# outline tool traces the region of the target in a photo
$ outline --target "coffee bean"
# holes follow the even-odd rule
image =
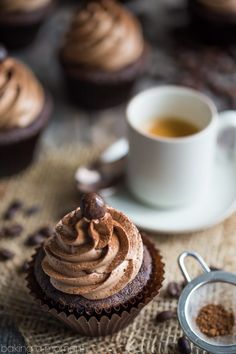
[[[176,313],[170,310],[166,310],[168,311],[165,311],[158,313],[155,319],[156,323],[162,323],[168,320],[176,318]]]
[[[4,214],[3,217],[4,220],[12,220],[15,216],[18,211],[22,208],[22,202],[20,200],[16,200],[12,202],[7,209]]]
[[[191,354],[191,346],[189,341],[185,336],[178,338],[178,349],[180,354]]]
[[[28,270],[30,266],[29,267],[29,262],[28,261],[24,261],[20,267],[19,271],[21,272],[19,273],[26,273]]]
[[[15,253],[7,249],[3,248],[1,248],[0,251],[0,261],[5,261],[13,259],[15,255]]]
[[[50,237],[53,233],[53,231],[51,227],[49,226],[45,226],[41,228],[36,232],[39,234],[45,237],[45,238]]]
[[[183,289],[183,283],[171,282],[170,282],[167,287],[167,294],[171,297],[176,298],[178,299],[181,294],[181,293]]]
[[[6,48],[2,45],[0,43],[0,63],[2,62],[7,58],[8,54]]]
[[[36,214],[40,211],[40,208],[37,206],[34,206],[30,207],[26,209],[25,208],[24,214],[27,218],[28,217],[32,216]]]
[[[40,245],[44,242],[45,238],[43,235],[36,233],[31,235],[30,235],[27,239],[25,243],[28,246],[36,246]]]
[[[1,235],[5,237],[16,237],[21,235],[23,231],[23,227],[19,224],[15,223],[17,224],[13,224],[7,227],[4,227],[1,232]]]
[[[87,193],[82,196],[80,203],[81,212],[84,217],[90,220],[102,218],[105,214],[106,212],[106,208],[105,203],[102,197],[95,193]]]

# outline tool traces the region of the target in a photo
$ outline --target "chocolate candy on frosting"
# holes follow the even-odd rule
[[[103,218],[106,212],[106,208],[105,203],[102,197],[95,193],[87,193],[82,196],[80,203],[80,207],[82,215],[86,218],[90,220],[94,219],[98,219]]]

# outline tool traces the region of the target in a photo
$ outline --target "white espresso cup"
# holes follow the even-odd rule
[[[209,98],[195,90],[176,86],[163,86],[144,91],[132,99],[127,108],[127,119],[129,130],[129,139],[130,149],[128,157],[127,176],[128,186],[133,195],[143,202],[152,206],[168,208],[186,205],[203,196],[207,191],[211,182],[215,155],[217,134],[222,127],[235,125],[236,115],[224,113],[224,119],[220,119],[214,104]],[[183,121],[192,123],[200,130],[195,134],[184,137],[172,138],[160,137],[150,134],[146,128],[153,120],[166,118],[179,118]]]

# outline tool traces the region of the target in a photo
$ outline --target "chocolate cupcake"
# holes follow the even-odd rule
[[[7,56],[3,48],[0,48],[0,177],[9,176],[19,172],[26,167],[32,162],[36,143],[40,134],[47,123],[51,112],[51,101],[48,94],[44,92],[43,88],[29,68],[19,61]]]
[[[41,25],[47,16],[51,11],[54,5],[54,0],[0,0],[0,42],[4,43],[7,47],[12,48],[18,48],[23,47],[31,43],[34,39]]]
[[[231,37],[235,38],[236,18],[236,0],[214,0],[216,1],[208,0],[189,0],[189,6],[190,12],[192,16],[193,22],[200,32],[204,32],[204,36],[219,37],[214,40]],[[208,32],[205,32],[207,28]]]
[[[57,224],[55,234],[45,242],[44,246],[38,249],[30,265],[27,280],[31,293],[41,305],[43,309],[49,312],[82,335],[95,336],[111,334],[124,328],[137,316],[141,309],[157,295],[162,284],[164,271],[160,255],[149,240],[141,235],[133,223],[122,213],[105,205],[103,199],[93,192],[84,196],[81,200],[81,207],[67,215]]]
[[[88,109],[102,109],[118,105],[127,100],[129,97],[136,79],[140,76],[144,69],[147,57],[147,48],[144,41],[141,26],[136,18],[125,8],[113,0],[98,0],[96,1],[88,1],[78,10],[74,16],[63,46],[60,52],[60,58],[64,71],[70,94],[76,103]]]

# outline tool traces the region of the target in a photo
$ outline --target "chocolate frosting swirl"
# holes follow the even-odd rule
[[[123,214],[107,206],[107,211],[102,218],[95,220],[89,220],[82,216],[79,208],[67,215],[60,221],[56,227],[56,234],[46,241],[45,248],[46,255],[42,263],[42,267],[44,271],[50,278],[51,283],[56,289],[69,294],[78,294],[88,299],[103,299],[117,293],[133,280],[138,273],[141,267],[143,259],[143,246],[141,237],[139,232],[132,222]]]
[[[15,12],[28,12],[37,10],[47,5],[52,1],[50,0],[0,0],[0,11],[2,15],[2,12],[10,13]]]
[[[213,0],[215,1],[209,0],[199,0],[199,1],[202,5],[206,6],[212,10],[218,13],[227,13],[236,12],[236,0]]]
[[[77,12],[73,20],[62,51],[62,55],[65,60],[75,64],[83,65],[96,68],[107,71],[115,71],[123,68],[136,61],[142,53],[144,48],[144,42],[141,27],[137,20],[132,14],[112,0],[101,0],[88,3],[85,8]]]
[[[20,62],[12,58],[7,58],[0,63],[0,130],[6,130],[14,128],[23,128],[29,126],[39,115],[43,107],[45,98],[43,89],[30,69]]]

